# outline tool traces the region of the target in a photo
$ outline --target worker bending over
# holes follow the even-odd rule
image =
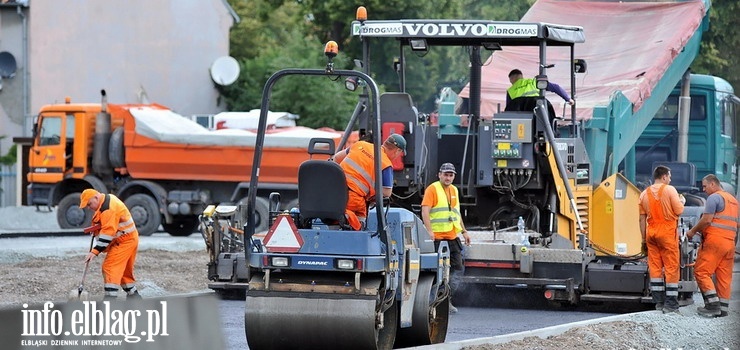
[[[101,226],[99,232],[94,233],[97,237],[96,244],[84,259],[87,263],[100,253],[105,252],[106,256],[102,266],[102,271],[104,279],[104,300],[116,299],[119,285],[126,293],[128,298],[141,299],[135,285],[134,268],[138,247],[139,235],[132,217],[128,209],[119,198],[111,194],[103,194],[93,189],[85,189],[80,196],[80,208],[87,208],[93,211],[92,224]]]
[[[375,201],[375,182],[374,149],[373,144],[366,141],[358,141],[350,147],[335,154],[332,159],[340,164],[346,175],[348,189],[347,218],[353,229],[358,230],[365,226],[368,208],[368,204]],[[392,161],[402,155],[406,155],[406,140],[400,134],[391,134],[383,143],[381,150],[382,188],[384,199],[391,196],[393,184],[393,176]]]
[[[539,96],[539,89],[537,88],[536,79],[532,78],[524,78],[522,71],[518,69],[514,69],[509,73],[508,77],[511,84],[511,88],[507,89],[506,109],[509,110],[509,107],[512,103],[512,101],[520,97],[535,97]],[[548,84],[546,90],[558,94],[565,101],[569,104],[574,104],[575,102],[562,87],[557,84],[548,81]]]

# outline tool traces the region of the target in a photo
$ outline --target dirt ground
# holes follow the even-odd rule
[[[6,306],[10,304],[31,303],[50,301],[66,301],[70,291],[78,288],[84,268],[84,254],[61,257],[32,258],[19,263],[9,264],[0,264],[0,306]],[[143,296],[147,297],[207,290],[206,266],[208,259],[205,251],[190,251],[178,252],[158,250],[144,250],[138,252],[135,270],[138,288]],[[102,298],[103,288],[101,268],[103,254],[91,262],[84,286],[93,300]]]

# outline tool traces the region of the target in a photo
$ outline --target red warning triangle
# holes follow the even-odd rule
[[[298,231],[291,217],[287,214],[283,215],[281,213],[277,218],[264,239],[263,244],[268,252],[293,253],[298,252],[304,243],[302,237]]]

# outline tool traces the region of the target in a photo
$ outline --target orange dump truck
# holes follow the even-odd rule
[[[106,104],[105,96],[100,104],[65,103],[41,107],[34,130],[34,142],[29,154],[28,199],[30,205],[57,206],[57,218],[61,228],[79,228],[89,225],[91,214],[79,208],[79,195],[86,187],[115,194],[125,202],[133,216],[140,234],[147,235],[157,231],[160,225],[171,235],[189,235],[197,228],[199,215],[208,204],[230,202],[237,203],[247,195],[256,135],[250,131],[233,129],[210,131],[163,106],[155,104],[139,105]],[[266,229],[268,205],[267,198],[271,191],[281,190],[283,208],[295,206],[297,199],[297,166],[308,158],[307,148],[310,139],[317,137],[331,138],[337,144],[340,136],[336,133],[295,126],[266,136],[262,165],[260,173],[262,181],[257,196],[258,230]]]

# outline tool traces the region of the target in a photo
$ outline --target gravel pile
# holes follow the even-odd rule
[[[623,317],[617,316],[621,320],[574,327],[560,334],[542,338],[535,336],[528,336],[520,340],[462,347],[467,350],[494,350],[527,349],[552,350],[577,349],[609,350],[614,349],[740,349],[740,303],[735,302],[731,307],[729,316],[720,318],[704,318],[696,314],[696,304],[680,308],[681,314],[669,314],[665,315],[658,311],[651,311],[632,314]]]

